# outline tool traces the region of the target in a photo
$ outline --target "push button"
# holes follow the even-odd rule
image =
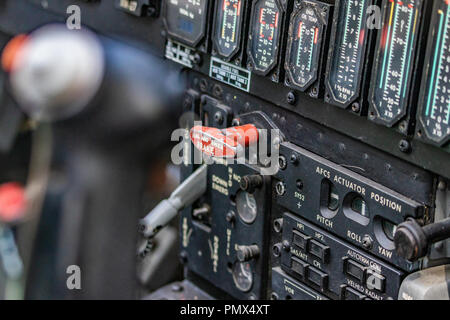
[[[346,287],[343,288],[343,299],[346,300],[365,300],[366,296],[363,294],[357,291],[352,288],[346,286]]]
[[[344,258],[344,271],[346,274],[351,276],[357,279],[360,283],[364,282],[365,271],[365,267],[362,265],[348,258]]]
[[[386,292],[385,291],[386,280],[385,277],[378,273],[368,268],[367,272],[366,285],[369,290],[373,290],[374,289],[382,293]]]
[[[306,251],[308,243],[311,237],[308,236],[300,232],[294,230],[293,233],[293,243],[301,249]]]
[[[291,258],[291,267],[292,271],[293,271],[304,278],[306,274],[309,264],[296,258]]]
[[[329,247],[315,240],[311,240],[309,243],[309,253],[310,253],[319,258],[323,261],[321,262],[327,263],[330,249]]]
[[[328,285],[328,274],[325,273],[313,267],[309,267],[308,272],[308,280],[317,285],[322,289],[326,289]]]

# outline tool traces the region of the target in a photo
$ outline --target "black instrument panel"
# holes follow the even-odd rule
[[[317,176],[307,176],[318,168],[302,171],[291,157],[295,152],[287,151],[288,169],[277,178],[290,185],[285,188],[287,193],[274,198],[277,181],[267,184],[267,198],[280,207],[270,213],[273,219],[290,215],[293,221],[301,217],[311,229],[302,232],[308,239],[308,246],[291,255],[280,268],[257,260],[238,262],[232,254],[220,257],[219,269],[211,271],[207,245],[221,250],[226,246],[259,244],[266,262],[272,252],[262,235],[269,235],[272,221],[266,220],[270,210],[261,206],[262,200],[238,190],[237,180],[233,180],[232,195],[228,197],[208,188],[209,196],[220,201],[210,201],[222,214],[214,225],[194,220],[190,208],[183,212],[188,230],[194,230],[193,245],[185,248],[189,259],[189,269],[235,297],[252,299],[265,297],[270,271],[265,269],[275,268],[281,277],[300,288],[310,288],[313,295],[319,298],[374,298],[381,288],[363,295],[357,292],[348,265],[366,268],[363,262],[348,256],[349,249],[388,270],[388,293],[379,294],[383,298],[394,298],[400,275],[416,269],[392,256],[392,234],[403,216],[383,220],[386,204],[396,203],[381,192],[390,189],[417,203],[407,214],[431,219],[435,184],[439,176],[450,178],[448,161],[450,86],[448,86],[450,9],[446,1],[410,0],[341,0],[331,1],[309,0],[168,0],[162,2],[160,18],[127,14],[105,0],[82,3],[83,23],[105,34],[124,35],[144,43],[150,43],[158,54],[164,55],[169,42],[177,42],[179,51],[193,59],[192,65],[179,65],[189,76],[189,92],[194,94],[188,101],[189,111],[208,110],[210,125],[222,127],[231,126],[233,117],[259,110],[286,133],[288,141],[331,162],[332,166],[358,176],[354,181],[340,174],[333,175],[341,185],[328,177],[332,184],[316,184]],[[52,20],[55,16],[64,17],[66,7],[71,1],[49,0],[45,9],[39,0],[28,0],[21,4],[9,2],[7,11],[34,13],[38,6],[48,14],[32,18],[20,25],[5,22],[0,28],[11,34],[21,32]],[[312,209],[305,213],[309,203],[324,205],[330,210],[357,218],[352,231],[326,225],[335,216],[320,220],[320,210]],[[324,250],[336,248],[342,256],[319,267],[314,255],[301,264],[303,253],[311,253],[311,242]],[[360,186],[365,178],[371,179],[370,186],[376,185],[378,199],[348,198],[348,185]],[[382,14],[379,28],[370,29],[367,23],[373,5],[378,5]],[[297,223],[293,233],[267,236],[276,245],[300,232]],[[245,89],[233,87],[228,81],[234,77],[248,81]],[[215,175],[225,182],[230,172],[217,165]],[[365,286],[374,269],[367,268],[359,280]],[[232,210],[238,222],[234,226],[224,218]],[[211,72],[213,58],[217,68],[219,77],[212,77]],[[366,235],[374,245],[369,249],[363,244]],[[398,130],[404,119],[408,121],[406,130]],[[311,197],[302,203],[293,201],[306,195]],[[235,168],[236,178],[247,174]],[[216,111],[228,113],[221,121]],[[343,274],[336,278],[331,277],[337,269]],[[322,231],[325,241],[314,237]],[[330,169],[322,168],[321,174],[332,173]],[[100,13],[104,14],[105,21],[97,21]],[[321,193],[325,190],[329,194],[324,201]],[[423,24],[431,20],[429,31]],[[212,107],[204,101],[216,100]],[[205,249],[200,258],[197,248]],[[4,7],[0,3],[0,19]],[[301,268],[310,270],[301,275]],[[369,214],[369,225],[364,219]]]

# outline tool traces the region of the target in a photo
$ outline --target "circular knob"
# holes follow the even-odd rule
[[[422,227],[416,220],[411,218],[399,225],[395,233],[394,240],[396,250],[399,255],[410,261],[414,261],[426,255],[430,244],[446,239],[450,236],[450,218],[445,219]]]
[[[258,257],[260,251],[258,246],[256,245],[252,245],[248,246],[239,246],[237,250],[237,256],[238,260],[242,262],[249,261],[253,259]]]
[[[248,175],[241,178],[240,183],[240,188],[245,191],[246,191],[251,194],[258,188],[260,188],[263,184],[263,179],[261,175]]]

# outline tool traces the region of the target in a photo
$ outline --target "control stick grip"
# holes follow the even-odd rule
[[[173,192],[169,198],[162,201],[149,213],[140,222],[140,232],[146,237],[153,237],[159,230],[167,225],[178,213],[182,209],[190,205],[205,193],[207,184],[207,165],[205,164],[200,167],[190,176]]]

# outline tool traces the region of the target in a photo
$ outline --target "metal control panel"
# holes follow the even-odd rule
[[[373,299],[378,300],[395,299],[404,273],[377,259],[320,229],[300,218],[286,212],[283,216],[283,233],[282,237],[285,247],[281,252],[281,268],[294,277],[328,296],[345,300],[360,300]]]

